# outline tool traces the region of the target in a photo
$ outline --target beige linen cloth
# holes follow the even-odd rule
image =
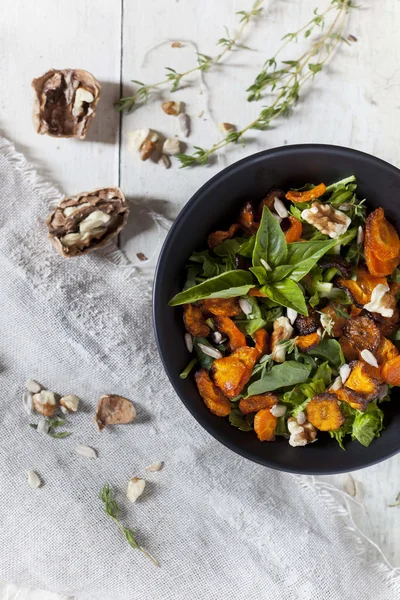
[[[7,140],[0,139],[0,390],[0,579],[89,600],[352,600],[356,599],[397,600],[400,596],[400,574],[372,556],[351,525],[348,513],[319,482],[273,471],[245,460],[219,444],[195,422],[173,391],[160,364],[152,332],[150,288],[116,250],[68,260],[58,256],[48,241],[44,223],[50,204],[62,197],[56,189],[40,180]],[[65,439],[54,439],[29,428],[30,417],[21,409],[24,381],[31,376],[50,389],[63,394],[74,393],[82,398],[82,410],[68,418],[66,428],[74,434]],[[133,424],[98,432],[92,420],[99,395],[114,392],[134,400],[139,415]],[[106,481],[113,486],[122,509],[122,523],[137,528],[138,541],[159,560],[160,569],[126,543],[115,524],[104,513],[98,494]],[[144,495],[133,506],[125,496],[127,481],[133,476],[144,476],[148,482]],[[74,452],[78,443],[96,448],[99,458],[90,461]],[[27,486],[26,470],[36,470],[44,484],[34,491]],[[161,472],[146,473],[145,466],[160,459],[166,464]]]

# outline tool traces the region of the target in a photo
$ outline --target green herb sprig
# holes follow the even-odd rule
[[[158,562],[142,547],[136,541],[134,529],[127,528],[122,525],[119,519],[119,508],[109,484],[105,484],[100,493],[100,498],[104,505],[104,509],[106,513],[117,525],[120,530],[124,535],[130,546],[140,551],[146,556],[158,567],[160,566]]]
[[[194,154],[177,154],[181,164],[181,168],[206,164],[215,152],[231,144],[244,143],[244,136],[246,132],[253,129],[266,131],[272,122],[281,116],[287,117],[299,100],[301,91],[308,82],[313,79],[317,73],[321,72],[338,47],[342,43],[351,44],[343,35],[346,24],[349,9],[355,7],[351,0],[332,0],[330,7],[322,15],[315,11],[312,19],[296,32],[287,34],[284,38],[285,42],[271,58],[267,59],[262,70],[247,91],[249,92],[248,101],[260,100],[264,89],[270,94],[275,94],[273,101],[262,109],[257,118],[238,131],[231,132],[208,149],[195,146]],[[314,42],[308,50],[295,60],[282,61],[282,65],[278,67],[277,57],[289,43],[297,40],[300,34],[304,33],[304,37],[308,38],[315,29],[324,27],[328,13],[335,9],[337,10],[336,16],[327,31]]]
[[[49,425],[48,435],[54,438],[60,439],[68,437],[73,434],[67,431],[57,432],[55,430],[60,427],[64,426],[67,420],[60,418],[56,417],[54,418],[47,418],[46,420]],[[34,429],[37,430],[38,425],[30,423],[29,426]]]
[[[166,85],[170,85],[170,92],[176,92],[180,86],[181,81],[189,75],[198,71],[203,72],[208,70],[213,66],[222,61],[226,54],[234,48],[247,48],[238,43],[246,26],[253,17],[258,17],[261,13],[264,0],[255,0],[250,11],[239,11],[237,14],[241,16],[239,29],[233,37],[225,26],[227,37],[223,37],[218,40],[217,45],[223,48],[217,55],[211,57],[201,53],[197,53],[197,57],[198,65],[184,72],[179,73],[174,69],[170,67],[166,67],[166,78],[158,82],[151,84],[146,84],[137,80],[130,80],[140,86],[132,96],[122,97],[115,105],[117,111],[121,112],[124,111],[130,112],[137,106],[139,101],[143,104],[147,103],[151,91],[155,89]]]

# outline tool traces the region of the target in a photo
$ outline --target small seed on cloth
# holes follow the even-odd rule
[[[133,404],[129,399],[113,394],[107,394],[100,397],[95,418],[95,422],[100,432],[108,425],[126,424],[132,422],[136,417],[136,410]]]
[[[47,419],[43,418],[38,422],[37,427],[37,432],[47,434],[49,431],[50,425],[49,427],[49,422]]]
[[[28,379],[25,384],[26,389],[34,394],[38,393],[40,392],[42,388],[40,384],[34,380],[32,379]]]
[[[31,415],[33,411],[33,396],[32,392],[26,390],[23,394],[23,407],[25,411],[28,415]]]
[[[41,481],[37,473],[32,470],[28,470],[27,474],[28,476],[28,485],[33,489],[40,487],[41,483]]]
[[[131,502],[135,502],[143,492],[146,484],[145,480],[135,477],[129,481],[127,491],[127,497]]]
[[[79,455],[92,459],[97,458],[97,452],[92,448],[87,446],[81,445],[77,445],[79,446],[76,446],[75,450]]]
[[[159,157],[158,163],[159,165],[166,169],[169,169],[171,166],[171,162],[169,158],[166,154],[161,154],[160,159]]]
[[[189,116],[185,113],[180,113],[178,116],[178,122],[180,131],[183,135],[183,136],[187,138],[189,136],[190,132],[190,121]]]
[[[157,462],[156,462],[146,467],[146,471],[153,472],[159,471],[161,470],[163,466],[163,462],[161,461]]]

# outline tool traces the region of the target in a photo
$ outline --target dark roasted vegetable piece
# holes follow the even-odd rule
[[[308,316],[298,315],[295,321],[294,326],[300,336],[307,335],[316,332],[321,325],[320,322],[320,316],[317,311],[312,308],[308,305]]]
[[[344,422],[345,418],[339,407],[337,397],[335,394],[329,393],[326,392],[313,397],[306,407],[306,413],[308,421],[316,428],[322,431],[333,431],[339,429]]]
[[[194,337],[207,337],[210,333],[210,327],[206,324],[204,316],[200,308],[192,304],[187,304],[183,306],[184,312],[183,318],[186,330]]]
[[[206,299],[199,302],[199,306],[200,305],[203,312],[218,316],[224,316],[229,317],[238,316],[242,312],[238,302],[238,298],[233,297],[231,298],[216,298]]]
[[[381,335],[378,328],[372,319],[362,316],[360,316],[353,319],[349,319],[343,328],[343,333],[359,351],[366,349],[374,353],[377,349],[381,341]]]
[[[96,107],[100,97],[101,87],[96,78],[87,71],[79,69],[71,69],[57,70],[53,69],[31,82],[36,94],[33,112],[33,119],[36,133],[45,134],[55,137],[71,137],[84,139],[90,122],[94,118]]]
[[[267,206],[270,210],[274,210],[274,202],[276,197],[283,202],[285,201],[285,192],[280,189],[272,189],[260,203],[257,209],[257,220],[260,222],[263,211],[264,206]]]
[[[89,192],[85,192],[63,200],[48,218],[47,223],[51,242],[59,254],[65,257],[71,257],[85,254],[106,246],[110,240],[117,236],[128,221],[129,209],[124,194],[120,188],[102,188]]]
[[[248,398],[244,398],[240,399],[239,404],[239,408],[241,412],[245,415],[253,413],[265,408],[270,408],[278,403],[279,399],[277,395],[271,392],[265,394],[250,396]]]
[[[239,348],[246,346],[246,339],[245,335],[241,332],[235,324],[230,318],[222,316],[216,316],[214,319],[214,323],[217,330],[222,333],[226,335],[229,339],[228,347],[229,351],[233,352]]]
[[[378,395],[382,379],[380,375],[379,369],[375,368],[360,360],[358,360],[350,363],[351,372],[345,383],[346,387],[351,389],[363,397],[368,401],[375,399]]]
[[[366,412],[365,411],[369,402],[366,398],[359,394],[354,390],[345,386],[340,388],[334,392],[340,400],[347,403],[353,408],[362,412]]]
[[[338,340],[340,345],[342,349],[343,354],[347,362],[354,361],[352,360],[357,360],[359,356],[359,352],[355,345],[351,341],[350,339],[345,336],[341,336],[339,340]]]
[[[225,241],[225,240],[233,238],[237,232],[239,228],[239,224],[232,224],[227,231],[221,231],[219,230],[212,233],[208,237],[208,244],[210,248],[214,248],[214,247],[219,245]]]
[[[246,202],[242,208],[240,212],[239,219],[239,224],[246,234],[252,235],[256,233],[259,227],[259,223],[255,221],[254,209],[251,202]]]
[[[372,318],[379,330],[383,336],[388,337],[395,333],[399,327],[400,319],[400,311],[396,306],[393,311],[392,317],[384,317],[378,313],[371,313],[367,312],[368,316]]]
[[[352,267],[348,261],[344,258],[338,255],[330,254],[326,254],[318,261],[318,265],[323,269],[330,268],[336,268],[342,275],[346,279],[350,279],[352,272]]]

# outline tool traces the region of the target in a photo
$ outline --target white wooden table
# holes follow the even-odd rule
[[[215,173],[240,158],[261,149],[289,143],[318,142],[349,146],[371,153],[399,166],[398,137],[400,122],[400,45],[396,43],[400,22],[400,1],[386,0],[386,8],[373,0],[364,0],[362,9],[352,13],[348,31],[359,39],[351,48],[342,48],[328,71],[317,76],[306,102],[299,104],[293,116],[266,133],[253,132],[247,146],[232,148],[211,167],[179,171],[177,161],[173,159],[173,168],[165,170],[150,161],[143,163],[127,148],[127,134],[135,128],[150,127],[172,137],[178,132],[176,120],[160,111],[160,100],[172,97],[167,90],[134,113],[122,117],[113,110],[113,102],[132,90],[130,79],[137,79],[150,83],[164,78],[164,66],[181,71],[195,65],[195,44],[201,53],[216,54],[215,42],[224,34],[223,24],[234,32],[238,22],[235,11],[250,8],[251,0],[71,0],[42,0],[35,2],[20,0],[3,0],[0,28],[0,126],[18,148],[67,194],[109,185],[120,185],[130,200],[136,204],[135,217],[122,235],[122,247],[131,260],[150,275],[158,253],[161,234],[149,215],[150,208],[172,219],[196,190]],[[244,41],[252,49],[231,52],[222,65],[205,74],[203,84],[197,74],[173,97],[184,102],[191,117],[192,133],[188,140],[189,151],[194,144],[209,147],[219,138],[216,123],[223,121],[244,125],[258,114],[259,106],[247,103],[245,91],[266,58],[273,54],[283,34],[296,29],[308,20],[317,3],[321,9],[328,4],[328,0],[265,0],[263,15],[248,28]],[[51,68],[86,68],[100,80],[103,90],[97,116],[85,141],[52,138],[35,134],[31,122],[32,93],[29,82]],[[355,473],[353,477],[361,483],[365,510],[356,512],[355,519],[365,533],[379,544],[393,565],[400,565],[400,508],[388,508],[400,490],[400,459],[399,455],[381,464]],[[327,477],[330,482],[342,488],[344,476]],[[136,255],[139,251],[152,259],[142,264]],[[181,40],[183,48],[171,48],[172,40]],[[10,588],[4,598],[15,598]],[[45,599],[42,593],[31,597]]]

